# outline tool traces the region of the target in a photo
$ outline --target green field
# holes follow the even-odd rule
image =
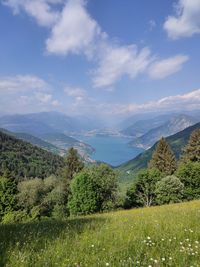
[[[61,267],[84,266],[94,267],[99,266],[111,266],[115,267],[120,266],[149,266],[171,266],[183,267],[200,266],[200,200],[186,203],[157,207],[138,209],[126,211],[119,211],[111,213],[77,218],[66,221],[46,221],[15,225],[0,225],[0,266],[19,267],[34,267],[57,266]]]

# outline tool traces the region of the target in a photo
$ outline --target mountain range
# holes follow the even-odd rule
[[[121,165],[117,168],[120,171],[121,175],[121,181],[129,181],[133,179],[137,174],[140,170],[147,167],[150,160],[157,144],[157,141],[151,148],[140,154],[135,158]],[[172,149],[175,154],[176,158],[179,159],[181,154],[182,149],[187,143],[192,132],[196,129],[200,128],[200,123],[191,126],[177,133],[166,138]]]
[[[133,139],[129,144],[130,146],[135,147],[141,147],[145,149],[149,148],[157,141],[162,137],[166,137],[174,134],[185,129],[186,128],[193,125],[198,122],[200,120],[196,118],[188,115],[182,114],[178,114],[180,115],[173,115],[170,117],[166,116],[165,117],[161,116],[158,117],[151,120],[145,121],[145,123],[140,122],[140,129],[144,129],[145,126],[148,131],[142,135]],[[149,131],[148,129],[149,127],[150,129]],[[167,118],[168,117],[168,120],[166,120]]]
[[[89,157],[94,151],[94,150],[91,146],[80,141],[68,135],[75,133],[75,134],[94,129],[97,127],[97,120],[96,122],[92,120],[85,117],[70,117],[58,112],[41,112],[43,113],[38,113],[19,115],[8,115],[0,117],[0,127],[9,131],[15,136],[19,138],[58,154],[63,155],[66,153],[66,150],[73,146],[77,149],[82,157],[88,161],[91,161]]]

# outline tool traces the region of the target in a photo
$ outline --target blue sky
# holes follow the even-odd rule
[[[174,110],[179,109],[195,109],[200,108],[200,55],[199,51],[200,43],[200,0],[172,0],[164,1],[156,0],[152,1],[140,0],[10,0],[2,0],[0,6],[0,113],[23,113],[56,110],[72,115],[77,114],[110,117],[128,116],[138,112]]]

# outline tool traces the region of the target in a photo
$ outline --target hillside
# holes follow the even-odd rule
[[[127,180],[131,180],[142,168],[146,168],[152,156],[152,154],[157,144],[156,142],[152,147],[143,153],[139,155],[135,158],[125,163],[118,167],[118,169],[121,173],[122,181]],[[198,124],[193,125],[174,135],[170,136],[166,138],[175,154],[178,159],[180,155],[182,148],[185,146],[189,139],[189,137],[193,130],[200,128],[200,123],[196,123]]]
[[[26,177],[34,177],[43,178],[48,176],[52,174],[56,174],[63,165],[63,158],[57,155],[51,153],[38,147],[24,141],[17,139],[14,137],[0,131],[0,176],[4,170],[8,169],[16,179],[20,179]]]
[[[86,266],[91,267],[97,266],[102,267],[108,266],[115,267],[146,266],[158,267],[177,266],[181,267],[186,266],[199,266],[200,258],[200,248],[199,213],[200,201],[194,201],[185,203],[148,208],[120,211],[103,214],[75,218],[59,221],[60,220],[31,222],[24,224],[0,224],[0,266],[7,266],[24,267],[51,266],[82,267]]]
[[[33,145],[37,146],[51,152],[59,155],[63,155],[66,154],[67,151],[63,149],[61,149],[39,138],[26,133],[17,133],[11,132],[5,129],[0,128],[0,131],[10,135],[17,138],[18,139],[22,139],[22,140],[32,144]]]
[[[197,119],[187,115],[181,114],[183,115],[177,115],[173,116],[167,121],[154,128],[153,126],[157,123],[161,123],[161,121],[157,120],[153,121],[149,120],[149,128],[151,124],[152,125],[150,130],[143,135],[131,141],[129,144],[134,147],[141,147],[145,149],[149,148],[157,141],[162,137],[166,137],[174,134],[183,130],[188,127],[193,125],[198,122],[200,121]]]
[[[130,125],[126,128],[122,130],[121,129],[121,133],[125,135],[135,137],[133,138],[139,137],[143,135],[152,129],[158,127],[162,125],[174,115],[172,114],[165,114],[167,115],[162,115],[147,119],[141,120],[139,120],[134,123]]]

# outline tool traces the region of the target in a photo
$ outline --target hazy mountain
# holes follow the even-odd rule
[[[61,148],[59,148],[50,143],[47,142],[39,138],[26,133],[17,133],[11,132],[7,130],[4,129],[0,129],[0,131],[10,135],[19,139],[23,140],[32,144],[33,145],[37,146],[53,153],[55,153],[62,156],[62,155],[66,154],[67,151]]]
[[[68,116],[64,114],[57,112],[42,112],[38,113],[19,115],[9,115],[0,117],[0,127],[7,129],[14,132],[23,132],[31,134],[35,136],[38,136],[42,134],[60,132],[69,134],[74,133],[80,133],[85,131],[92,130],[101,125],[101,123],[97,120],[92,120],[83,116],[73,117]]]
[[[157,124],[161,124],[159,126],[152,129],[143,135],[131,141],[129,144],[134,147],[141,147],[145,149],[149,148],[150,147],[157,141],[162,137],[166,137],[174,134],[185,129],[186,128],[192,125],[193,125],[199,121],[195,118],[187,115],[181,114],[183,115],[177,115],[173,116],[167,121],[162,124],[160,123],[162,122],[161,117],[162,117],[161,115],[160,120],[158,119],[151,120],[145,124],[144,123],[144,128],[146,124],[148,127],[152,127],[150,126],[152,123],[152,126]]]
[[[122,181],[125,180],[132,180],[137,174],[141,169],[146,168],[152,156],[153,151],[154,151],[157,144],[157,141],[152,147],[139,155],[135,158],[125,163],[118,167],[118,168],[121,172],[121,177]],[[179,158],[183,147],[186,145],[193,130],[200,128],[200,123],[198,123],[185,129],[184,130],[166,138],[170,145],[177,158]]]
[[[70,137],[62,133],[49,133],[41,135],[40,136],[41,138],[47,142],[52,144],[57,147],[61,149],[67,149],[71,147],[72,147],[76,148],[81,156],[86,157],[94,152],[94,148],[91,147],[91,146],[72,137]]]
[[[121,133],[128,136],[139,137],[146,133],[153,128],[159,127],[173,116],[175,115],[171,114],[164,114],[166,115],[155,116],[157,117],[147,119],[145,120],[141,120],[137,121],[133,124],[126,128],[121,131]]]

